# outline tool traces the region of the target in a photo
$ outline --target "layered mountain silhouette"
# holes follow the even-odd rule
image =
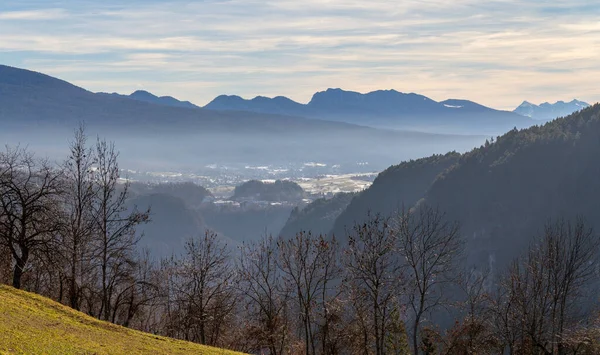
[[[93,93],[64,81],[39,73],[0,65],[0,87],[2,108],[0,119],[6,120],[10,117],[14,121],[62,124],[72,124],[84,119],[93,125],[118,125],[123,128],[135,126],[139,129],[150,127],[154,129],[185,130],[201,129],[207,131],[257,130],[340,129],[340,123],[396,129],[452,133],[486,134],[503,132],[514,127],[527,127],[537,122],[512,112],[499,111],[465,100],[448,100],[440,103],[418,94],[405,94],[393,90],[377,91],[365,94],[337,89],[331,89],[316,93],[308,104],[300,104],[284,97],[267,98],[261,96],[248,101],[236,96],[219,96],[202,109],[189,102],[180,101],[170,96],[159,97],[145,91],[137,91],[129,95]],[[357,129],[347,125],[345,129]]]
[[[117,141],[119,148],[123,150],[123,161],[128,167],[162,169],[168,168],[187,169],[212,163],[241,165],[254,164],[300,164],[310,161],[317,161],[330,165],[341,165],[352,172],[358,162],[369,162],[370,169],[381,169],[398,160],[445,151],[451,148],[461,150],[468,149],[482,140],[481,136],[464,136],[379,129],[341,122],[264,112],[238,111],[183,107],[171,100],[140,92],[130,96],[94,93],[59,79],[41,73],[0,65],[0,122],[3,126],[0,137],[5,143],[14,144],[22,143],[50,155],[55,152],[61,157],[74,127],[84,121],[92,136],[98,135]],[[269,104],[279,101],[268,99]]]
[[[82,120],[93,126],[110,126],[121,129],[132,128],[139,130],[146,128],[188,131],[192,130],[213,131],[286,131],[290,129],[340,128],[359,129],[348,125],[344,127],[336,123],[249,112],[239,113],[213,111],[199,108],[192,110],[175,104],[168,98],[159,98],[148,93],[138,92],[129,96],[100,93],[93,93],[64,81],[41,73],[0,65],[0,122],[27,124],[34,123],[59,125],[64,124],[72,127]]]
[[[590,106],[588,103],[574,99],[569,102],[559,101],[553,104],[547,102],[537,105],[531,103],[527,101],[525,101],[512,112],[518,113],[518,114],[538,120],[551,120],[557,118],[566,116]]]
[[[466,100],[458,100],[454,99],[438,102],[422,95],[411,93],[407,94],[392,90],[380,90],[365,94],[339,89],[330,89],[316,93],[308,104],[301,104],[284,97],[267,98],[259,96],[249,101],[238,96],[220,96],[205,106],[205,108],[223,111],[246,111],[281,114],[331,120],[369,126],[400,129],[461,133],[498,133],[514,128],[524,128],[532,125],[536,122],[515,112],[500,111]]]

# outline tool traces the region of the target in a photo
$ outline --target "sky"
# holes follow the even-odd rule
[[[0,63],[42,72],[68,81],[92,91],[128,93],[141,89],[203,105],[222,93],[246,97],[283,95],[306,104],[315,92],[335,88],[365,92],[381,89],[395,89],[402,92],[415,92],[439,101],[449,98],[469,99],[494,108],[513,109],[524,100],[535,102],[580,99],[593,103],[600,100],[600,0],[537,1],[494,0],[221,0],[179,1],[137,0],[0,0]]]

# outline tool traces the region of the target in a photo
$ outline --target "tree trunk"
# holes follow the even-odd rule
[[[414,321],[412,338],[414,354],[417,355],[419,354],[418,339],[418,330],[421,316],[420,311],[416,316]]]
[[[379,315],[378,298],[377,294],[375,294],[374,301],[374,323],[375,329],[374,329],[376,353],[376,355],[381,355],[382,353],[380,337],[381,336],[379,326]]]
[[[71,261],[71,274],[69,290],[69,301],[70,307],[76,310],[79,310],[78,294],[77,287],[76,279],[77,271],[77,254],[78,246],[77,239],[75,236],[73,243],[74,243],[72,252]]]
[[[16,259],[16,261],[13,274],[13,283],[12,283],[14,288],[19,289],[21,288],[21,280],[24,270],[24,269],[29,257],[29,252],[28,248],[21,248],[22,253],[20,257]]]

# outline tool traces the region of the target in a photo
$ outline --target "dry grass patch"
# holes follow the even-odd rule
[[[0,286],[0,354],[189,354],[224,355],[235,355],[240,353],[200,345],[145,333],[100,321],[43,297],[6,286]]]

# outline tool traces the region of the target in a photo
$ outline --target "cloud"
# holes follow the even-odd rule
[[[381,0],[306,0],[234,0],[121,2],[107,0],[102,3],[87,1],[76,2],[28,0],[25,8],[0,8],[0,52],[12,64],[46,72],[98,91],[131,90],[141,85],[157,94],[174,96],[202,104],[223,93],[252,97],[256,95],[286,95],[300,101],[308,101],[314,92],[331,86],[361,91],[388,88],[421,93],[439,100],[451,97],[470,98],[498,108],[511,108],[523,100],[548,101],[575,97],[597,102],[600,91],[591,79],[599,76],[600,9],[583,0],[559,1],[544,5],[538,1],[494,0],[484,2],[472,0],[385,1]]]
[[[34,21],[45,20],[55,20],[62,19],[66,18],[67,13],[62,9],[46,9],[42,10],[35,10],[13,11],[0,11],[0,21],[17,21],[30,20]]]

